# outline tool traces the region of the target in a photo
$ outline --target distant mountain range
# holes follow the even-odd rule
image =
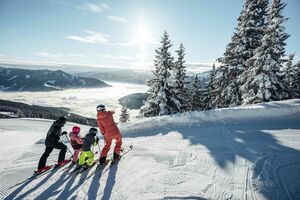
[[[68,108],[50,107],[41,107],[43,106],[30,105],[22,103],[5,100],[0,100],[0,118],[34,118],[51,119],[55,120],[59,118],[59,116],[65,116],[67,117],[67,121],[90,126],[97,126],[97,124],[96,119],[88,118],[81,116],[76,114],[70,113]]]
[[[104,82],[94,78],[90,78],[75,76],[64,72],[60,70],[53,71],[47,70],[32,70],[13,68],[5,68],[0,66],[0,90],[5,91],[47,91],[60,90],[70,88],[76,88],[99,87],[106,87],[111,86]]]
[[[94,71],[76,73],[76,75],[84,77],[88,77],[97,78],[105,81],[114,82],[120,82],[127,83],[140,84],[144,85],[147,81],[148,80],[152,78],[152,72],[149,70],[143,70],[121,69],[111,69],[101,68]]]
[[[0,63],[0,67],[1,66],[8,68],[24,69],[37,70],[35,69],[44,70],[50,69],[55,70],[61,70],[75,76],[84,77],[88,77],[93,78],[104,81],[115,82],[131,83],[136,84],[146,84],[147,80],[151,79],[153,75],[150,69],[136,69],[125,67],[108,67],[81,65],[59,64],[53,65],[23,64],[16,64]],[[187,64],[187,76],[192,76],[198,73],[198,77],[202,76],[203,73],[210,71],[212,67],[210,65],[196,64]]]

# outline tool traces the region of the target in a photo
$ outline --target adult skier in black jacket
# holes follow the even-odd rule
[[[64,164],[66,162],[65,157],[66,152],[67,150],[67,146],[61,142],[59,141],[61,136],[68,133],[65,131],[62,132],[62,128],[65,124],[67,120],[65,116],[60,116],[58,120],[54,121],[47,133],[47,136],[45,142],[46,147],[45,151],[41,157],[39,161],[38,168],[37,172],[42,172],[47,170],[51,168],[50,166],[46,166],[46,161],[53,149],[60,149],[59,157],[58,159],[58,163],[56,164],[60,165]]]

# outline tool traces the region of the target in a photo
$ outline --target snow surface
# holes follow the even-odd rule
[[[0,114],[5,115],[11,117],[18,117],[15,113],[11,112],[0,112]]]
[[[0,149],[3,156],[0,157],[0,195],[5,199],[300,199],[300,99],[291,100],[207,111],[180,114],[142,119],[132,122],[122,124],[120,128],[124,137],[123,146],[134,145],[133,150],[125,156],[119,164],[96,173],[87,179],[94,169],[80,175],[70,174],[68,170],[61,169],[54,173],[50,172],[34,180],[26,182],[9,190],[9,186],[30,175],[37,165],[38,160],[44,149],[44,145],[33,143],[43,138],[52,122],[47,120],[17,119],[0,119]],[[58,152],[54,150],[47,163],[54,163]],[[72,124],[67,124],[66,130],[70,130]],[[84,133],[89,127],[82,126]]]

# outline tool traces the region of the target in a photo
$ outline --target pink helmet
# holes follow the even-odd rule
[[[72,132],[76,134],[78,134],[80,131],[80,127],[76,126],[75,125],[72,129]]]

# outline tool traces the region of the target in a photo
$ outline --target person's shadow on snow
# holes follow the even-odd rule
[[[100,169],[100,172],[95,173],[92,180],[88,191],[86,195],[88,198],[89,199],[93,200],[97,198],[97,194],[100,187],[100,180],[103,172],[103,168],[101,171]]]
[[[74,184],[76,177],[78,177],[77,171],[72,174],[68,174],[70,175],[64,180],[65,183],[68,179],[68,181],[64,187],[63,190],[57,198],[58,199],[67,199],[69,196],[71,194],[84,184],[85,181],[88,175],[87,171],[82,174],[81,175],[79,182],[77,183],[72,187],[73,183]]]
[[[17,195],[18,194],[27,186],[34,180],[32,179],[30,180],[29,180],[20,185],[20,186],[9,194],[4,200],[7,200],[14,199]]]
[[[65,182],[65,177],[67,176],[68,172],[64,172],[59,178],[59,179],[55,181],[52,185],[48,186],[46,190],[45,190],[34,199],[47,199],[54,195],[55,195],[59,192],[55,191]]]
[[[109,200],[111,196],[112,190],[116,182],[116,175],[118,167],[119,162],[117,162],[112,166],[110,168],[109,174],[108,176],[105,187],[103,193],[102,200]],[[91,199],[97,199],[95,198],[88,198]]]
[[[9,195],[5,198],[5,200],[18,199],[22,199],[26,197],[28,195],[36,190],[50,179],[56,172],[57,171],[51,171],[50,173],[37,184],[29,190],[24,193],[16,198],[15,197],[28,185],[34,180],[37,180],[35,179],[34,179],[27,181],[16,189]],[[43,177],[40,177],[36,179],[40,179]]]

